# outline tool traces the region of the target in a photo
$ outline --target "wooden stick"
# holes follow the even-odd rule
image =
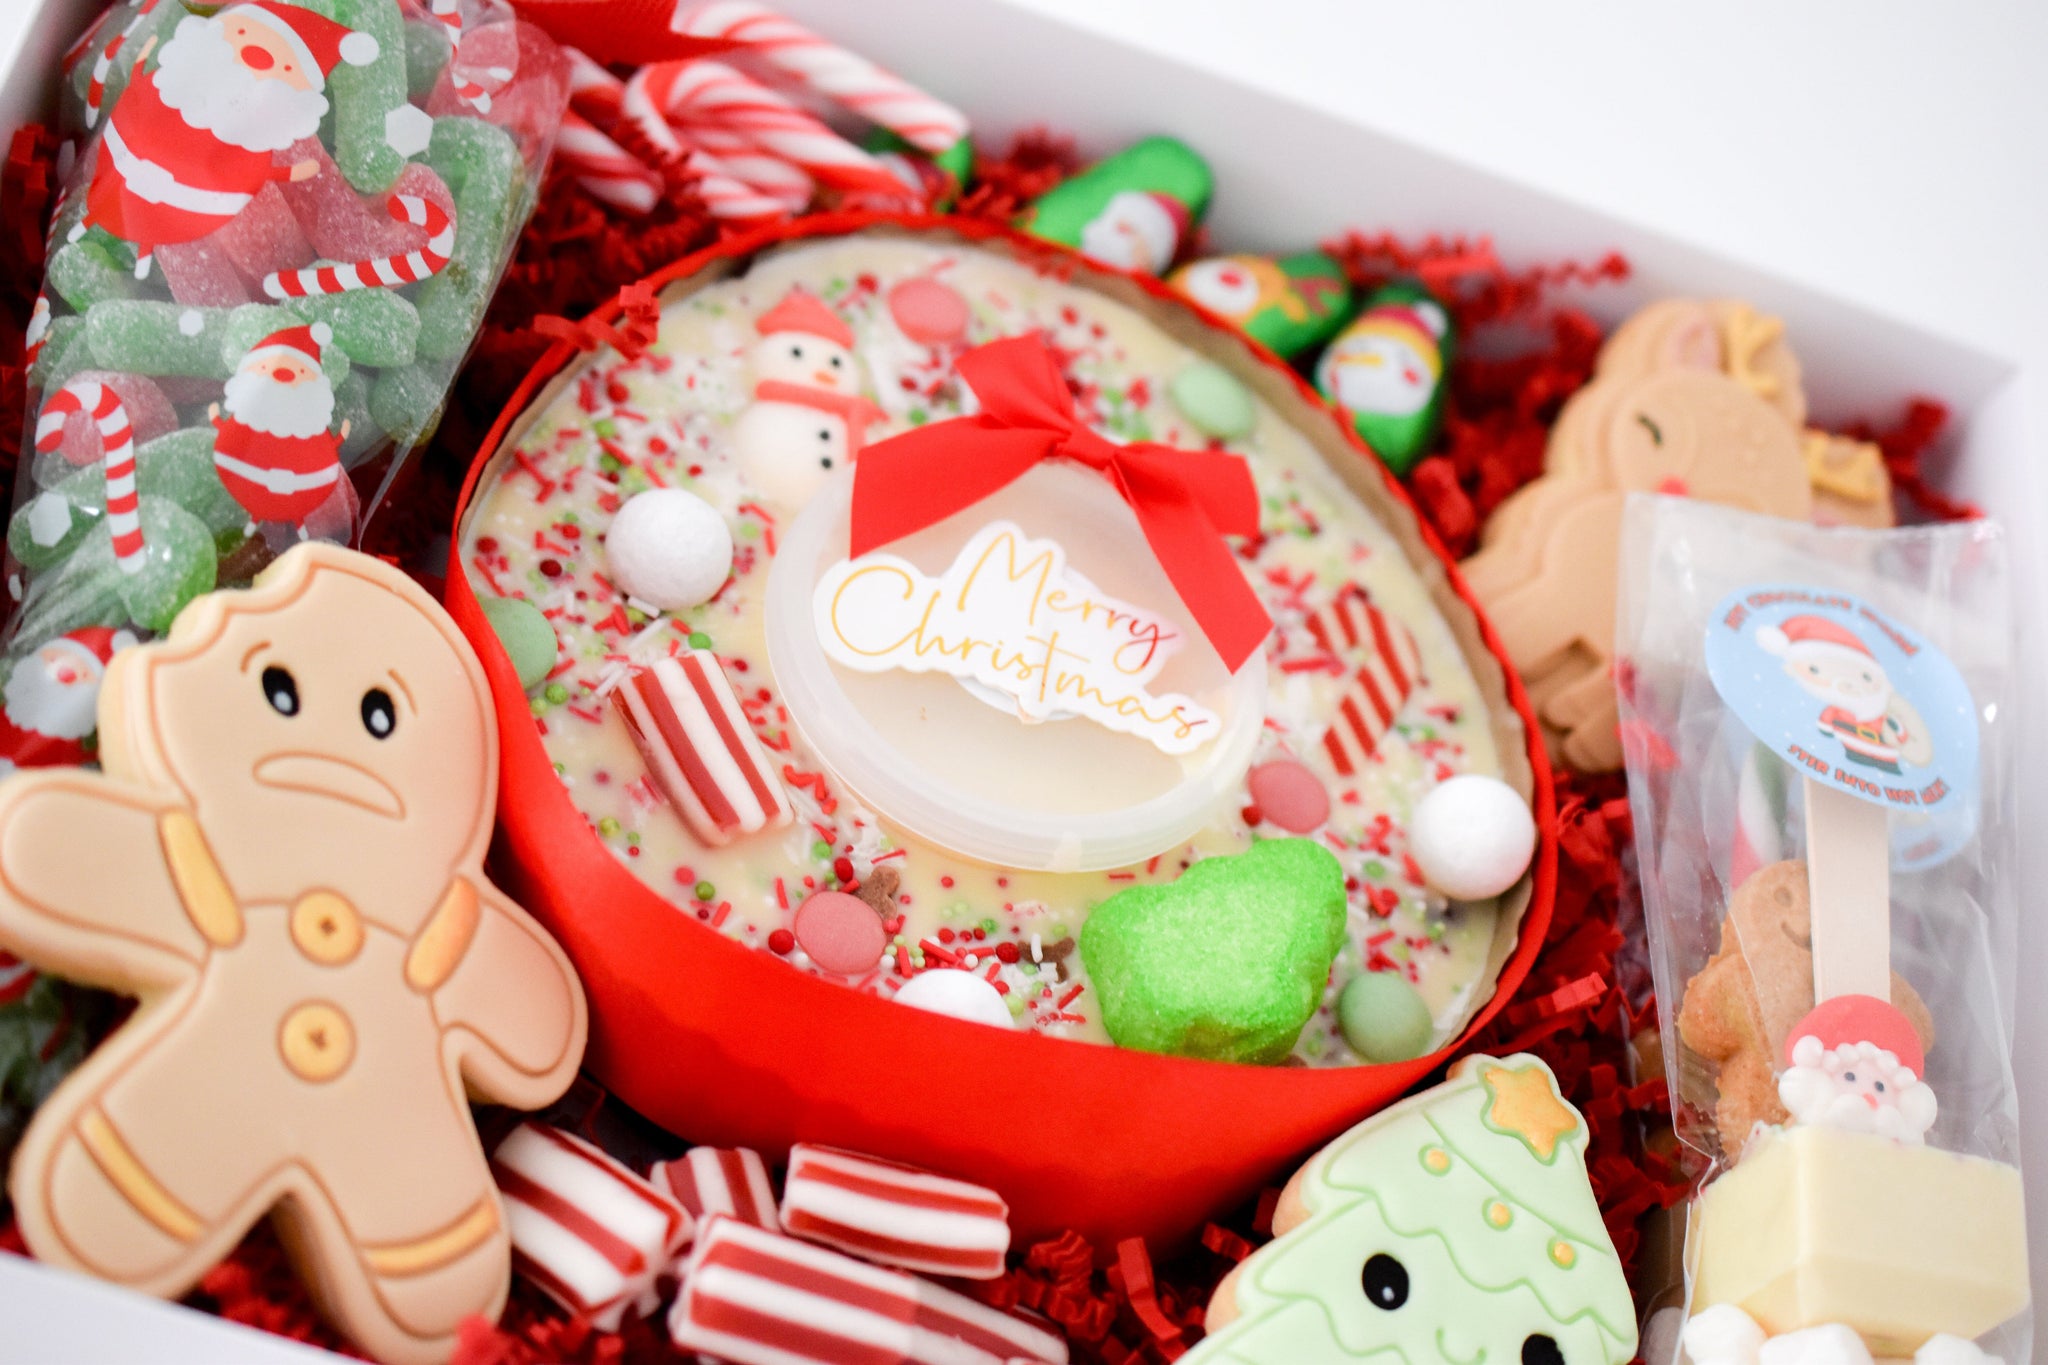
[[[1887,809],[1810,778],[1804,782],[1806,847],[1811,908],[1811,934],[1816,1004],[1842,995],[1859,994],[1890,1001],[1889,843]]]

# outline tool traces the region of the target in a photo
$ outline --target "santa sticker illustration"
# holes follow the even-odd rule
[[[115,652],[137,642],[133,633],[97,626],[80,628],[49,641],[13,665],[0,692],[5,708],[0,714],[0,775],[21,768],[83,764],[93,756],[88,743],[95,731],[97,702],[105,671]]]
[[[155,55],[155,69],[132,80],[107,123],[78,236],[96,226],[135,247],[137,277],[147,276],[154,247],[197,240],[232,222],[268,182],[309,179],[320,169],[313,159],[279,166],[273,154],[317,133],[330,104],[324,91],[328,75],[339,65],[365,66],[379,55],[376,38],[284,0],[243,0],[210,17],[185,17],[158,50],[147,43],[135,58],[138,71]]]
[[[886,416],[879,407],[861,394],[862,380],[851,328],[816,296],[795,287],[780,302],[756,319],[757,341],[748,353],[754,379],[753,403],[744,410],[733,427],[732,440],[740,471],[750,490],[782,513],[798,512],[836,471],[849,466],[859,455],[869,426]]]
[[[1894,863],[1902,867],[1932,866],[1964,844],[1974,826],[1979,741],[1977,711],[1967,684],[1947,656],[1892,614],[1849,594],[1806,585],[1752,585],[1731,594],[1717,606],[1704,643],[1712,685],[1745,728],[1801,775],[1892,811]]]
[[[226,383],[223,403],[208,410],[215,429],[214,464],[224,486],[250,517],[251,523],[281,523],[304,531],[305,521],[335,494],[343,476],[338,450],[352,427],[345,419],[337,433],[330,430],[335,404],[333,386],[321,367],[321,349],[332,337],[324,323],[290,327],[266,337],[251,349]]]

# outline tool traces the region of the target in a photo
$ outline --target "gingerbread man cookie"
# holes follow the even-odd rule
[[[1735,1157],[1758,1124],[1781,1124],[1789,1117],[1780,1099],[1777,1076],[1786,1053],[1786,1039],[1815,1006],[1808,872],[1804,861],[1784,861],[1757,869],[1735,890],[1722,926],[1719,950],[1686,986],[1677,1021],[1679,1036],[1689,1050],[1717,1066],[1716,1126],[1726,1154]],[[1934,1043],[1930,1013],[1912,986],[1894,971],[1891,982],[1892,1003],[1911,1024],[1925,1053]]]
[[[575,1075],[587,1029],[582,991],[561,949],[483,875],[496,795],[496,737],[484,677],[457,628],[425,592],[391,567],[337,547],[307,543],[284,554],[248,591],[213,593],[183,611],[165,640],[116,655],[98,703],[103,775],[74,770],[23,773],[0,784],[0,943],[43,968],[140,997],[140,1007],[39,1110],[16,1156],[9,1184],[24,1236],[37,1257],[166,1297],[182,1294],[268,1212],[330,1318],[367,1351],[396,1365],[445,1360],[464,1317],[496,1318],[509,1289],[509,1235],[465,1096],[531,1109],[553,1101]]]

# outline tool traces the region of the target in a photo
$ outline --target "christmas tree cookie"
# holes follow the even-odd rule
[[[1584,1164],[1585,1126],[1542,1061],[1520,1054],[1504,1060],[1475,1056],[1458,1063],[1447,1082],[1362,1123],[1317,1154],[1287,1185],[1274,1218],[1275,1241],[1244,1262],[1219,1286],[1207,1312],[1211,1335],[1185,1359],[1186,1365],[1315,1365],[1319,1362],[1457,1362],[1468,1365],[1624,1365],[1636,1352],[1635,1315],[1623,1271],[1601,1219]]]

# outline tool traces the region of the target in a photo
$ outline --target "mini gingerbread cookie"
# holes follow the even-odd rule
[[[1788,1116],[1780,1097],[1777,1075],[1787,1054],[1787,1040],[1815,1007],[1808,871],[1804,861],[1785,861],[1759,868],[1736,889],[1723,922],[1719,950],[1687,985],[1676,1023],[1686,1048],[1718,1066],[1716,1124],[1726,1154],[1736,1156],[1757,1124],[1783,1124]],[[1934,1035],[1930,1014],[1912,986],[1894,971],[1891,1001],[1910,1023],[1924,1051],[1932,1048]]]
[[[1446,1082],[1362,1123],[1314,1156],[1287,1184],[1273,1218],[1275,1241],[1243,1262],[1218,1286],[1205,1318],[1211,1335],[1185,1358],[1187,1365],[1321,1365],[1352,1361],[1519,1361],[1526,1365],[1621,1365],[1635,1355],[1636,1319],[1622,1267],[1602,1220],[1585,1168],[1586,1127],[1540,1059],[1523,1055],[1500,1060],[1477,1055],[1459,1061]]]
[[[310,543],[283,555],[248,591],[213,593],[183,611],[165,640],[117,654],[99,699],[102,775],[70,769],[18,775],[0,785],[0,942],[41,967],[141,998],[139,1008],[39,1110],[14,1160],[9,1186],[27,1244],[39,1258],[170,1298],[182,1294],[269,1213],[323,1308],[366,1351],[401,1365],[446,1359],[463,1318],[498,1314],[510,1285],[507,1226],[464,1095],[530,1109],[555,1100],[574,1076],[586,1035],[583,996],[557,945],[485,877],[481,864],[493,824],[497,752],[486,681],[456,626],[421,588],[375,559]]]

